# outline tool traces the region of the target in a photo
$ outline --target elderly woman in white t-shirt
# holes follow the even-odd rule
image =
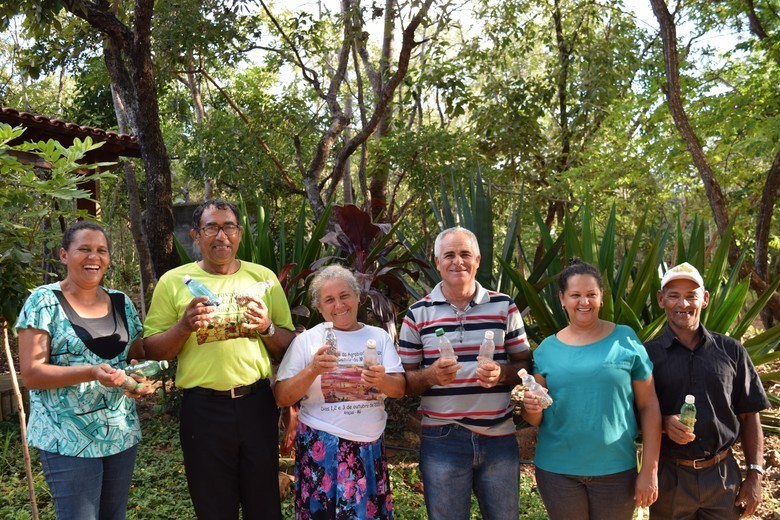
[[[329,266],[316,273],[310,288],[312,302],[327,322],[332,322],[338,341],[339,356],[328,354],[324,340],[325,328],[323,323],[301,334],[293,341],[280,366],[274,391],[278,406],[290,406],[301,401],[296,443],[295,484],[295,507],[297,519],[322,518],[349,518],[382,519],[392,518],[392,506],[389,477],[382,439],[387,417],[384,407],[384,398],[404,396],[405,381],[401,362],[392,339],[385,330],[358,322],[357,317],[360,300],[360,286],[352,273],[341,266]],[[364,368],[364,353],[369,339],[375,341],[379,364]]]

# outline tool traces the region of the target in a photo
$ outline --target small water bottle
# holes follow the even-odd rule
[[[536,381],[532,375],[527,373],[526,369],[520,369],[517,374],[521,379],[526,390],[538,399],[539,405],[542,409],[549,407],[553,401],[547,392],[545,392],[542,386],[538,383]]]
[[[333,322],[324,322],[325,331],[324,336],[324,345],[329,346],[325,353],[337,357],[341,354],[338,348],[338,342],[337,337],[333,328]]]
[[[165,360],[159,361],[151,360],[147,360],[133,365],[129,365],[124,369],[126,374],[130,375],[134,374],[147,377],[151,377],[168,368],[170,364]]]
[[[138,393],[143,385],[131,376],[133,374],[146,377],[150,377],[156,375],[161,371],[167,369],[169,365],[168,361],[164,361],[146,360],[146,361],[132,365],[128,365],[124,370],[126,374],[126,377],[121,386],[124,389],[134,393]]]
[[[477,359],[479,366],[487,364],[492,364],[495,350],[494,337],[494,331],[485,331],[484,339],[480,347],[480,350]]]
[[[364,352],[363,362],[364,368],[368,369],[373,366],[380,364],[376,347],[376,341],[372,339],[368,339],[366,344],[366,348]]]
[[[696,421],[696,417],[695,396],[691,395],[685,395],[685,401],[681,408],[680,413],[680,422],[687,426],[692,430],[694,429],[694,425]]]
[[[235,296],[236,303],[241,306],[247,306],[249,302],[249,298],[253,297],[260,300],[266,293],[269,290],[273,287],[274,281],[269,279],[264,281],[258,282],[247,288]]]
[[[204,304],[207,306],[214,306],[216,307],[220,305],[220,299],[215,294],[199,281],[193,279],[188,275],[184,275],[183,280],[192,294],[196,297],[205,296],[209,298]]]
[[[457,357],[451,344],[447,338],[444,332],[443,328],[438,328],[434,331],[437,337],[437,345],[440,353],[440,357],[445,359],[449,358],[453,358],[457,361]]]

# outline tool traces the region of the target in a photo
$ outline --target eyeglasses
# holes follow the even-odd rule
[[[210,224],[200,228],[204,236],[209,237],[216,236],[220,231],[224,232],[226,236],[231,237],[237,234],[242,227],[234,224],[226,224],[221,226],[214,224]]]

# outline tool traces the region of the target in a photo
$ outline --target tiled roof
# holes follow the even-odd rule
[[[65,146],[70,146],[75,138],[83,139],[88,136],[95,142],[102,141],[106,143],[99,150],[100,156],[110,155],[117,156],[140,157],[140,148],[135,138],[129,135],[81,125],[17,110],[9,107],[0,107],[0,122],[9,124],[13,127],[21,126],[27,129],[21,139],[25,141],[33,141],[53,139],[57,140]]]

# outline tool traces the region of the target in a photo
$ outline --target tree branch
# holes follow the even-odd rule
[[[192,71],[174,71],[180,73],[198,73],[204,76],[218,91],[236,113],[245,123],[252,133],[255,139],[274,164],[284,179],[291,191],[295,193],[301,193],[294,182],[289,176],[281,162],[277,159],[269,147],[253,128],[249,120],[243,112],[227,93],[202,67]]]
[[[699,141],[688,119],[683,107],[679,71],[679,64],[676,45],[676,29],[674,21],[663,0],[650,0],[655,15],[659,23],[661,33],[668,88],[666,92],[668,102],[674,121],[692,156],[693,161],[702,179],[719,233],[722,237],[729,225],[725,199],[712,171]],[[758,292],[765,292],[769,284],[745,263],[740,266],[740,275],[749,277],[751,287]],[[736,243],[733,239],[729,245],[729,260],[732,266],[737,263],[739,253]],[[775,316],[780,316],[780,296],[774,293],[768,304]],[[767,184],[777,183],[775,164],[779,163],[776,155],[775,162],[769,173]],[[764,196],[770,196],[773,188],[765,186]],[[772,205],[777,192],[775,187],[775,195],[771,197]]]
[[[294,63],[301,69],[304,79],[311,84],[317,94],[324,99],[326,98],[325,94],[322,89],[317,73],[313,70],[304,64],[299,52],[285,32],[278,21],[267,6],[264,0],[260,0],[261,6],[284,41],[291,49],[295,57]]]
[[[108,10],[108,5],[103,2],[99,2],[78,0],[64,0],[63,4],[68,11],[74,15],[84,20],[96,29],[103,33],[127,55],[133,51],[129,43],[133,41],[132,32],[129,27],[121,22],[115,14]]]
[[[393,96],[396,89],[407,73],[412,50],[416,45],[414,38],[415,31],[427,14],[433,0],[425,0],[417,13],[410,21],[409,25],[404,29],[401,49],[396,70],[387,83],[376,103],[375,109],[368,123],[347,143],[341,149],[336,159],[331,180],[331,187],[339,182],[343,176],[346,160],[361,144],[367,140],[376,128]]]
[[[768,246],[773,212],[779,189],[780,189],[780,151],[775,156],[772,166],[768,169],[757,216],[757,224],[756,228],[754,268],[756,274],[765,280],[768,280]]]
[[[750,30],[760,41],[765,42],[770,39],[770,37],[756,12],[754,2],[753,0],[744,0],[745,5],[746,7],[745,12],[749,20],[749,24]],[[780,53],[775,46],[770,46],[768,51],[772,54],[776,64],[780,65]]]
[[[728,227],[729,223],[725,199],[706,157],[700,142],[685,112],[682,99],[676,38],[676,29],[674,21],[665,4],[664,0],[650,0],[655,15],[659,23],[663,46],[664,59],[667,77],[667,86],[666,97],[674,121],[690,153],[704,185],[707,195],[719,233],[723,235]]]
[[[318,144],[311,162],[303,178],[306,193],[316,219],[320,218],[325,208],[323,198],[318,183],[327,163],[332,147],[349,122],[349,118],[345,115],[338,101],[338,94],[345,77],[354,34],[350,11],[353,7],[350,0],[342,0],[342,12],[344,19],[344,27],[343,38],[338,55],[336,67],[325,98],[329,110],[331,122]],[[326,191],[325,200],[330,201],[333,195],[332,188]]]

